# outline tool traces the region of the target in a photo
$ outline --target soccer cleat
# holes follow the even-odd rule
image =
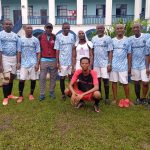
[[[124,107],[124,99],[121,99],[119,102],[119,107],[122,108]]]
[[[66,100],[66,96],[64,95],[62,95],[61,99],[65,101]]]
[[[17,101],[17,103],[21,103],[23,101],[23,97],[21,96],[20,96]]]
[[[50,98],[55,99],[56,98],[55,95],[54,91],[50,91]]]
[[[40,101],[43,101],[45,99],[45,95],[41,94],[39,98]]]
[[[100,112],[100,109],[98,105],[94,104],[94,111],[98,113]]]
[[[140,99],[136,99],[135,104],[135,105],[139,105],[142,104],[142,100]]]
[[[128,108],[130,106],[130,102],[129,99],[125,99],[124,102],[124,107]]]
[[[18,97],[13,95],[9,95],[8,98],[11,99],[18,99]]]
[[[148,105],[148,99],[144,98],[141,98],[141,101],[143,105]]]
[[[84,106],[85,104],[85,102],[81,101],[74,107],[78,109]]]
[[[30,94],[29,96],[29,100],[32,101],[35,99],[33,95]]]
[[[4,106],[8,104],[9,99],[8,98],[4,98],[2,103]]]
[[[109,99],[105,99],[105,105],[110,105],[110,100]]]

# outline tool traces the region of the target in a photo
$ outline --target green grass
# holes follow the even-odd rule
[[[30,88],[28,81],[24,90],[25,100],[20,104],[16,104],[15,100],[10,100],[9,105],[5,106],[0,105],[0,150],[58,150],[106,150],[104,149],[113,150],[146,150],[150,149],[150,109],[146,108],[143,106],[134,106],[127,109],[122,109],[116,106],[105,106],[101,101],[101,113],[95,113],[93,110],[92,103],[87,103],[86,107],[78,110],[72,107],[68,98],[65,102],[61,100],[61,96],[59,87],[57,82],[56,100],[51,100],[48,95],[48,84],[47,87],[47,93],[45,101],[41,102],[40,103],[38,99],[39,95],[39,87],[38,82],[35,94],[36,100],[32,102],[28,101],[29,86]],[[18,96],[18,81],[15,81],[14,92]],[[119,85],[119,93],[118,97],[121,98],[123,94],[123,88]],[[134,94],[132,84],[131,86],[131,90],[132,99],[134,99]],[[0,97],[2,100],[2,91],[0,88]],[[112,92],[110,96],[112,99]]]

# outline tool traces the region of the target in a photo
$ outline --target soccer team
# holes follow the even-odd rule
[[[16,34],[12,32],[12,20],[5,20],[3,24],[3,31],[0,32],[0,73],[3,73],[3,84],[2,88],[4,97],[3,101],[3,105],[7,105],[10,99],[17,99],[17,103],[21,103],[24,99],[23,92],[26,80],[30,80],[31,82],[29,98],[30,101],[35,100],[33,95],[36,85],[36,80],[38,76],[38,71],[40,68],[40,76],[39,80],[40,84],[40,101],[45,100],[46,82],[47,73],[50,73],[50,85],[49,94],[52,99],[56,99],[55,90],[57,74],[59,74],[60,82],[60,87],[62,95],[61,99],[65,100],[67,95],[71,96],[71,101],[77,109],[85,105],[85,100],[90,101],[94,101],[94,109],[96,112],[100,112],[99,106],[99,102],[102,98],[101,91],[101,83],[103,80],[104,86],[105,96],[103,96],[105,104],[110,104],[109,93],[109,88],[110,80],[112,83],[113,99],[112,104],[119,104],[120,107],[127,107],[133,103],[130,100],[128,77],[131,76],[131,81],[133,79],[136,98],[135,104],[150,104],[150,102],[147,98],[149,88],[150,74],[150,34],[141,33],[141,26],[138,22],[133,24],[132,29],[134,35],[130,37],[124,37],[125,27],[123,24],[117,24],[115,27],[116,38],[112,38],[105,34],[105,26],[101,24],[96,26],[97,35],[94,36],[91,41],[88,40],[84,32],[80,30],[76,38],[70,32],[70,25],[66,21],[62,26],[62,32],[55,36],[52,32],[54,26],[50,23],[47,23],[44,28],[46,32],[44,32],[36,38],[32,34],[33,29],[31,25],[24,25],[25,36],[19,38]],[[13,81],[15,77],[16,70],[20,70],[19,85],[19,97],[12,95]],[[125,94],[125,99],[123,99],[118,102],[117,95],[117,83],[120,82],[123,86]],[[68,77],[70,82],[68,88],[65,87],[65,78]],[[142,88],[142,96],[139,94]],[[5,82],[8,77],[9,81]]]

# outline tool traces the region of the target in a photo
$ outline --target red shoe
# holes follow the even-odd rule
[[[35,99],[33,96],[34,95],[29,95],[29,100],[31,101]]]
[[[124,99],[121,99],[119,102],[119,107],[122,108],[124,107]]]
[[[4,98],[2,103],[4,106],[8,104],[9,99],[8,98]]]
[[[124,107],[128,108],[130,106],[130,102],[129,99],[125,99],[124,102]]]
[[[18,97],[13,95],[9,95],[8,98],[11,99],[18,99]]]
[[[20,96],[17,101],[17,103],[21,103],[23,101],[23,97],[21,96]]]

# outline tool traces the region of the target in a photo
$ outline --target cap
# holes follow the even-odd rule
[[[51,23],[47,23],[46,22],[45,27],[49,27],[53,28],[53,25]]]

